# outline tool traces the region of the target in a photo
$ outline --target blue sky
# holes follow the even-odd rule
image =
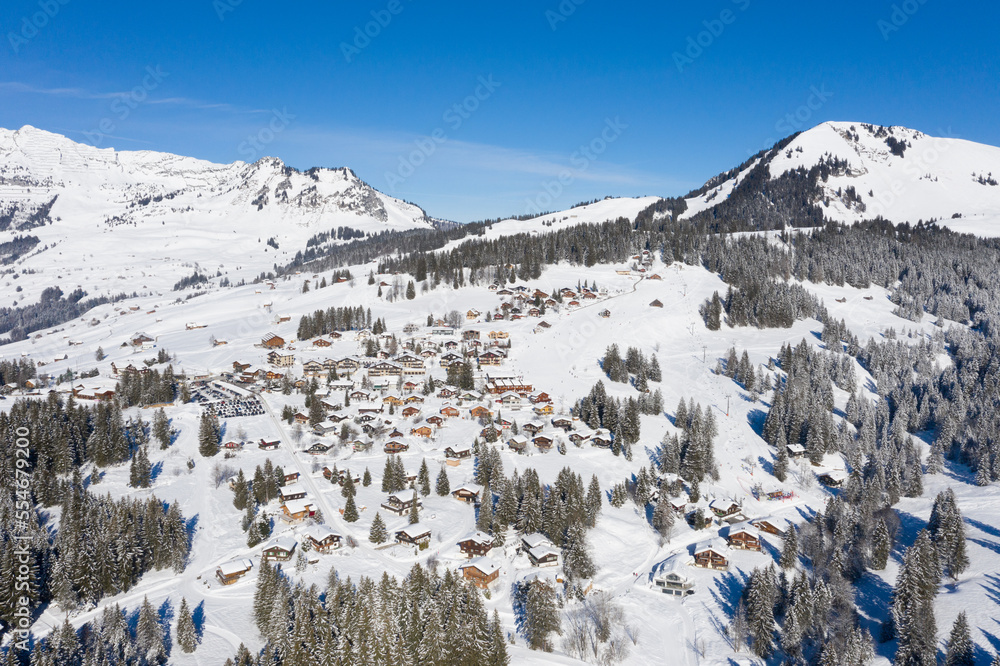
[[[596,0],[484,3],[383,0],[347,3],[267,3],[256,0],[205,0],[162,3],[6,0],[0,10],[0,126],[13,129],[29,124],[105,148],[167,151],[225,163],[274,155],[296,168],[349,166],[374,187],[423,206],[431,215],[461,221],[567,207],[579,201],[610,195],[680,195],[785,135],[829,119],[901,125],[1000,146],[997,25],[1000,6],[978,2],[974,13],[934,1],[810,3],[776,7],[758,0],[719,0],[701,3],[612,3]]]

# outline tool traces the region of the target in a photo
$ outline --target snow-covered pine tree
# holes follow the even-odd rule
[[[446,471],[442,466],[436,480],[436,494],[443,497],[450,495],[450,485]]]
[[[186,653],[191,653],[196,650],[198,643],[198,634],[193,619],[192,613],[185,598],[182,597],[181,603],[178,612],[176,635],[177,642],[182,651]]]
[[[164,663],[166,659],[166,650],[164,644],[164,632],[159,620],[158,613],[146,596],[144,598],[138,616],[135,639],[137,652],[145,663],[152,664]]]
[[[377,545],[384,543],[388,540],[388,535],[385,524],[379,513],[377,512],[370,529],[369,537],[369,541]]]
[[[424,497],[429,496],[431,492],[429,469],[425,459],[422,459],[421,465],[418,473],[418,477],[417,481],[420,492]]]
[[[358,510],[353,496],[349,496],[346,500],[343,516],[344,520],[348,522],[356,522],[359,518]]]
[[[950,633],[947,645],[944,666],[975,666],[975,645],[972,640],[966,614],[963,610],[957,616]]]

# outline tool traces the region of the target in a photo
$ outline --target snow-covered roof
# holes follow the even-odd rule
[[[268,543],[263,550],[269,550],[273,548],[277,548],[290,553],[297,545],[297,541],[293,538],[289,536],[281,536],[274,539]]]
[[[712,551],[720,554],[724,554],[728,553],[729,549],[728,545],[725,540],[718,537],[713,538],[700,542],[695,545],[693,553],[694,555],[711,550]]]
[[[528,551],[533,559],[538,560],[550,555],[554,555],[558,558],[559,552],[552,547],[543,545],[541,545],[529,549]]]
[[[430,533],[431,529],[419,523],[408,525],[396,531],[412,539]]]
[[[245,572],[252,568],[252,561],[245,558],[243,558],[224,563],[218,567],[218,571],[225,576],[230,576]]]
[[[318,542],[320,542],[332,536],[340,536],[327,525],[310,525],[302,530],[302,534],[307,537],[309,537]]]
[[[460,540],[463,542],[466,541],[472,541],[479,544],[487,544],[492,543],[493,539],[490,535],[480,531],[477,531],[472,534]]]
[[[654,578],[661,578],[669,574],[675,574],[685,579],[688,579],[686,566],[689,566],[693,558],[686,553],[678,553],[669,557],[654,568],[653,572]]]
[[[289,514],[294,514],[306,512],[313,506],[313,501],[305,497],[304,499],[290,500],[284,502],[284,505]]]
[[[522,536],[521,540],[529,549],[540,545],[549,544],[551,543],[545,535],[536,532],[531,534]]]
[[[748,535],[758,539],[760,538],[760,533],[758,529],[749,522],[743,522],[731,526],[729,530],[729,535],[740,533],[745,533]]]
[[[500,565],[493,559],[486,557],[479,557],[472,560],[466,564],[459,567],[460,569],[473,568],[477,569],[488,576],[500,570]]]

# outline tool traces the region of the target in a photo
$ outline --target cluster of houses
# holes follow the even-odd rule
[[[685,567],[692,566],[717,571],[728,571],[734,551],[748,551],[763,552],[762,532],[784,538],[791,525],[788,520],[771,516],[747,520],[739,504],[730,500],[715,499],[709,503],[710,512],[720,521],[726,524],[717,535],[696,543],[690,554],[678,554],[671,557],[653,572],[653,585],[667,595],[684,597],[694,593],[695,583]],[[672,509],[683,514],[686,507],[683,500],[670,500]]]

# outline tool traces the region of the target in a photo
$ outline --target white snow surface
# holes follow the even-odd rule
[[[213,279],[218,272],[234,283],[288,263],[313,235],[342,226],[369,233],[433,226],[422,209],[374,190],[347,168],[300,171],[289,169],[277,158],[264,158],[255,163],[216,164],[188,157],[148,151],[118,151],[76,143],[60,135],[27,126],[16,131],[0,129],[0,213],[16,204],[22,209],[8,229],[0,231],[0,244],[19,235],[36,235],[41,241],[32,253],[15,264],[16,269],[38,272],[19,294],[12,288],[0,290],[0,307],[37,302],[42,288],[59,285],[67,294],[80,285],[90,296],[170,290],[174,283],[198,270]],[[24,218],[53,199],[50,224],[30,229]],[[279,249],[266,245],[272,237]]]
[[[825,195],[824,214],[831,219],[849,223],[881,216],[896,223],[935,219],[962,232],[988,236],[999,234],[997,212],[1000,208],[1000,185],[981,184],[977,178],[1000,180],[1000,148],[951,137],[936,137],[915,130],[897,126],[884,128],[885,136],[878,136],[880,128],[856,122],[826,122],[800,134],[791,141],[770,164],[770,176],[775,179],[791,169],[812,167],[825,157],[837,157],[850,163],[844,174],[832,175],[823,186]],[[700,196],[688,199],[688,217],[725,199],[746,171]],[[853,186],[861,198],[865,209],[849,205],[837,192]],[[889,136],[908,144],[901,157],[892,153],[886,140]],[[958,213],[962,218],[951,219]]]

